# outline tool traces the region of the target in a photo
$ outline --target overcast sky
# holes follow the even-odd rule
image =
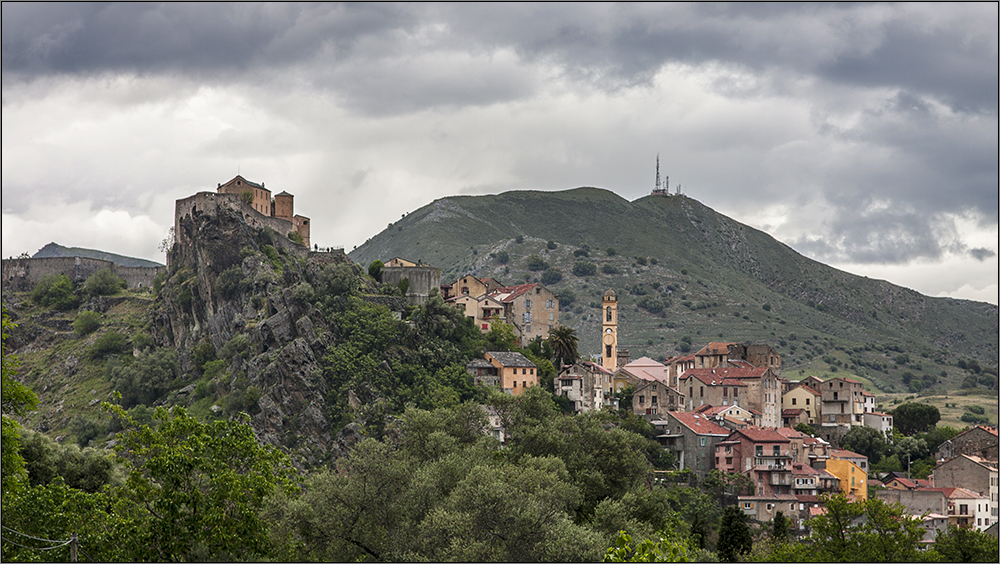
[[[672,185],[716,210],[767,232],[807,256],[843,269],[916,289],[925,294],[998,302],[998,4],[694,5],[519,4],[509,5],[15,4],[2,4],[2,255],[32,254],[49,241],[165,261],[157,246],[173,222],[173,201],[241,175],[295,195],[296,211],[312,218],[313,242],[352,249],[406,213],[446,195],[601,186],[633,201],[653,189],[656,153]]]

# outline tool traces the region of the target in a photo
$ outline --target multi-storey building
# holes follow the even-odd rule
[[[690,467],[699,479],[704,479],[712,469],[716,444],[727,437],[730,432],[698,414],[672,411],[666,413],[663,419],[653,422],[660,434],[656,438],[664,447],[673,452],[678,461],[678,469],[683,470]]]

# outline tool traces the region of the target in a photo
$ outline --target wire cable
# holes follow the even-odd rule
[[[0,540],[2,540],[9,543],[22,548],[34,550],[51,550],[63,547],[68,545],[73,541],[71,540],[66,541],[61,544],[55,546],[47,547],[32,547],[20,544],[9,539],[0,536]]]
[[[65,543],[71,541],[44,539],[25,534],[5,526],[0,525],[3,529],[24,537],[28,538],[42,542],[57,543]]]

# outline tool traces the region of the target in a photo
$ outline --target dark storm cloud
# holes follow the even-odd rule
[[[975,248],[968,251],[972,257],[981,262],[993,257],[996,256],[996,252],[989,249],[983,248]]]
[[[140,73],[173,72],[201,74],[220,73],[227,76],[252,68],[278,67],[310,58],[321,52],[335,60],[349,55],[357,41],[366,36],[407,27],[416,22],[405,7],[374,4],[315,5],[218,4],[214,3],[176,4],[120,3],[96,4],[3,3],[3,72],[5,76],[26,77],[55,73],[82,74],[109,72],[131,72]]]

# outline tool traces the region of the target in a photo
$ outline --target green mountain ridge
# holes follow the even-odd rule
[[[50,242],[37,251],[31,258],[79,257],[91,258],[110,261],[120,266],[131,267],[154,267],[163,266],[163,264],[145,259],[130,257],[104,251],[75,247],[65,247],[54,242]]]
[[[348,254],[362,265],[399,256],[441,267],[445,283],[467,273],[494,277],[508,284],[540,280],[541,272],[528,270],[525,259],[534,254],[562,273],[562,280],[548,285],[560,295],[574,297],[563,307],[562,322],[578,330],[583,352],[596,352],[598,321],[592,307],[606,288],[614,288],[623,299],[622,339],[633,355],[668,356],[683,352],[682,337],[689,336],[695,345],[713,340],[767,341],[781,351],[788,367],[808,373],[828,373],[838,369],[872,379],[877,389],[898,387],[905,371],[939,384],[957,387],[967,375],[950,366],[962,358],[972,358],[986,367],[997,367],[997,306],[966,300],[929,297],[890,283],[844,272],[803,256],[767,234],[733,220],[686,196],[647,196],[630,202],[608,190],[585,187],[557,192],[519,191],[487,196],[459,196],[440,199],[410,213]],[[573,276],[573,264],[583,259],[599,267],[596,276]],[[646,296],[670,304],[656,315],[637,305]],[[895,362],[902,353],[925,360],[921,362]],[[496,257],[508,253],[506,265]],[[589,256],[572,256],[586,249]]]

